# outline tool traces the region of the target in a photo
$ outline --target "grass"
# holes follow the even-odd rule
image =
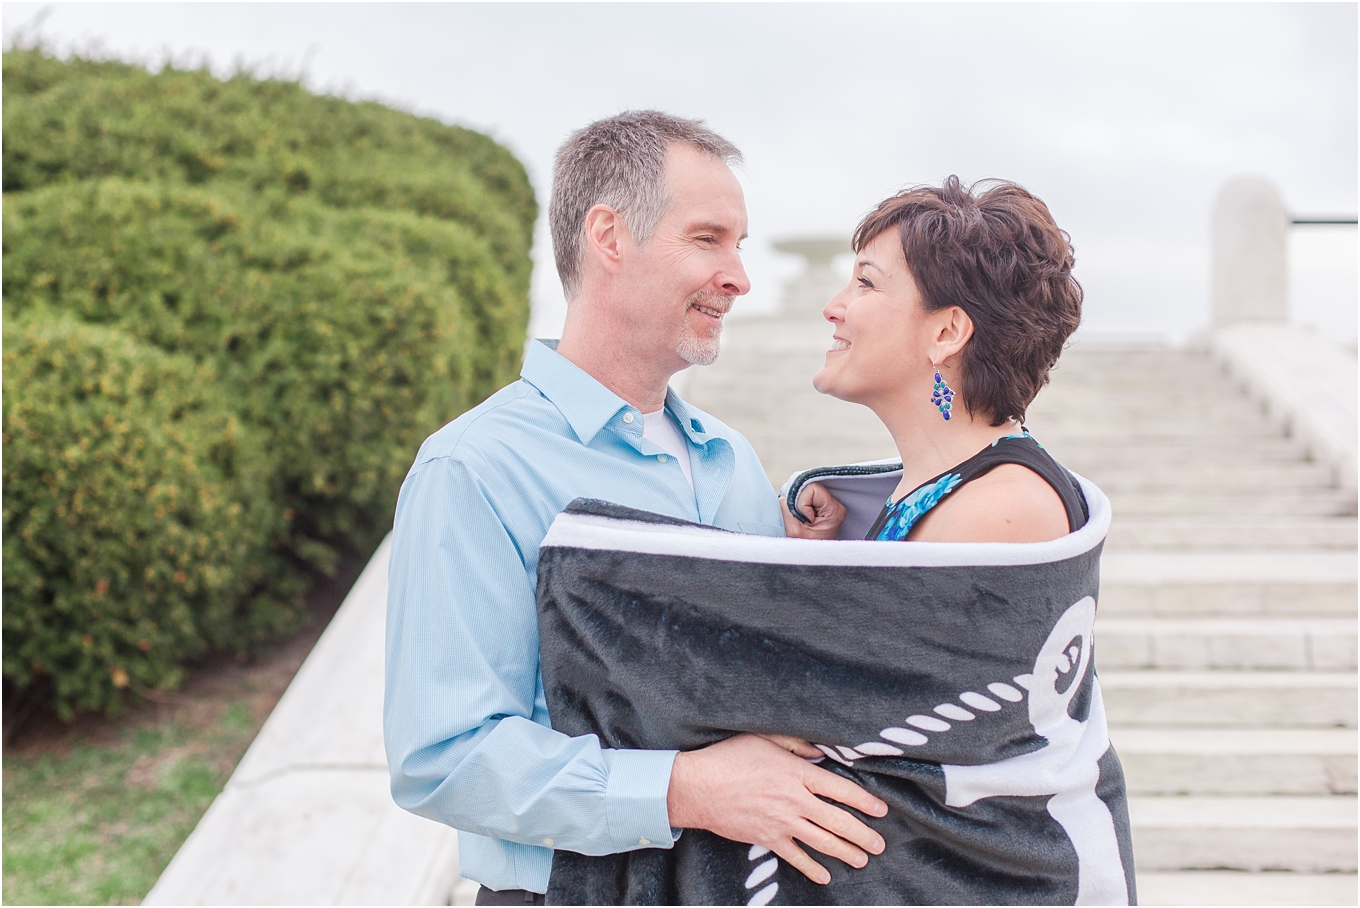
[[[5,904],[139,904],[223,785],[257,731],[248,703],[236,702],[221,710],[215,727],[196,729],[172,720],[154,726],[122,729],[114,743],[75,742],[65,755],[7,756],[3,762],[3,897]]]
[[[3,904],[137,904],[144,898],[225,783],[362,569],[365,558],[344,561],[335,576],[319,582],[308,596],[308,622],[302,630],[248,664],[220,656],[191,667],[184,689],[155,703],[141,701],[120,717],[82,715],[69,724],[41,713],[6,737],[3,765]]]

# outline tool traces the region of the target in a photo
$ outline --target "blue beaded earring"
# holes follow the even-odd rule
[[[950,417],[951,407],[955,393],[947,384],[941,375],[937,367],[935,367],[934,376],[934,386],[931,399],[932,405],[936,406],[944,420],[948,421]]]

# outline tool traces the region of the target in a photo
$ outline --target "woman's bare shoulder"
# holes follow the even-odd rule
[[[1037,473],[1019,464],[1002,464],[954,491],[920,520],[908,538],[913,541],[952,542],[1042,542],[1059,538],[1070,532],[1066,510],[1057,492]]]

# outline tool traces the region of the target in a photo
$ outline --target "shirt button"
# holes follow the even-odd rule
[[[552,847],[554,844],[554,839],[546,837],[542,841],[543,846]]]
[[[633,412],[625,412],[622,420],[626,423],[633,423],[635,418]]]
[[[638,840],[638,844],[645,847],[651,845],[651,841],[645,837]]]
[[[656,456],[659,463],[665,463],[669,460],[666,454],[660,454]]]

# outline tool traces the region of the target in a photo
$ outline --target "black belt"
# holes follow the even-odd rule
[[[545,896],[528,890],[514,889],[496,891],[480,885],[476,896],[474,904],[478,906],[521,906],[528,905],[541,906],[545,905]]]

